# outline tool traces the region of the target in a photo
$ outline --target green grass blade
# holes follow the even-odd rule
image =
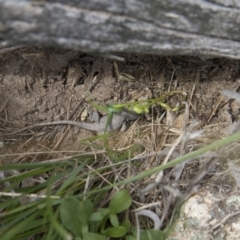
[[[64,189],[65,190],[68,187],[75,182],[76,178],[81,170],[83,169],[86,164],[86,161],[85,161],[78,166],[78,167],[73,170],[67,179],[66,179],[57,192],[56,195],[60,195]]]
[[[240,132],[238,132],[222,140],[217,141],[207,146],[206,146],[194,151],[187,154],[179,157],[163,165],[161,165],[152,169],[144,171],[144,172],[137,175],[118,182],[108,186],[102,188],[98,190],[93,190],[88,192],[88,194],[92,194],[101,191],[107,191],[113,188],[114,187],[116,187],[124,185],[128,183],[134,182],[139,180],[150,176],[166,169],[175,166],[175,165],[189,160],[207,152],[222,147],[226,146],[236,141],[240,140]],[[85,195],[85,193],[82,193],[77,196],[81,197]],[[117,165],[119,164],[115,164],[115,166]]]
[[[6,232],[1,234],[1,239],[6,240],[12,239],[16,239],[15,237],[20,233],[21,233],[25,231],[25,227],[30,226],[34,222],[36,217],[37,217],[38,213],[38,212],[34,211],[36,212],[34,213],[23,220],[23,217],[22,219],[19,223],[15,225]]]

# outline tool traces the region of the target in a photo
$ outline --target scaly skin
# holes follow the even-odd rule
[[[72,121],[68,120],[58,121],[49,122],[39,123],[29,126],[26,127],[14,132],[10,133],[2,134],[5,135],[11,135],[27,130],[37,127],[47,126],[54,125],[72,125],[92,131],[100,132],[104,132],[106,125],[108,117],[109,116],[105,116],[100,119],[99,123],[89,123]],[[112,132],[117,130],[122,126],[125,121],[131,121],[137,119],[138,115],[138,114],[135,113],[124,109],[124,110],[118,113],[113,113],[112,119],[111,120],[107,128],[107,132]]]

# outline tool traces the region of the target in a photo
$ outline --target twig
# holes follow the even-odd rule
[[[213,111],[212,112],[208,120],[207,119],[207,123],[209,123],[214,115],[215,115],[216,111],[220,108],[219,107],[223,100],[225,96],[222,96],[220,100],[217,104]],[[240,86],[240,80],[238,80],[238,84],[237,87],[232,91],[237,91]],[[228,99],[221,107],[222,107],[230,101],[232,99]]]
[[[217,228],[225,222],[230,218],[236,215],[240,214],[240,211],[237,211],[237,212],[229,214],[221,221],[214,226],[209,230],[209,232],[212,231]]]

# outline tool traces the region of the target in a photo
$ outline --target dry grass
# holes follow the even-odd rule
[[[99,150],[102,139],[93,141],[88,148],[83,151],[54,151],[54,149],[47,149],[41,145],[44,150],[36,152],[32,151],[24,152],[25,146],[32,140],[32,136],[17,148],[19,153],[11,154],[5,154],[4,159],[5,165],[9,160],[12,164],[29,163],[58,163],[89,156],[91,160],[87,164],[84,169],[85,182],[83,194],[87,194],[97,182],[99,190],[104,186],[112,186],[112,190],[104,195],[95,207],[103,207],[111,198],[113,192],[118,191],[123,188],[128,188],[134,200],[130,216],[135,213],[139,217],[144,211],[142,210],[148,210],[145,218],[141,216],[141,222],[137,222],[132,218],[133,224],[140,224],[141,228],[151,229],[155,223],[155,228],[162,229],[169,225],[174,216],[179,201],[183,201],[196,191],[203,179],[216,164],[221,159],[229,159],[230,155],[235,157],[234,153],[239,146],[236,144],[224,149],[198,156],[189,161],[178,164],[173,167],[131,183],[122,184],[120,188],[114,185],[141,173],[167,163],[172,160],[185,155],[193,151],[216,141],[219,137],[214,139],[214,126],[205,126],[205,135],[197,123],[188,119],[188,104],[186,104],[184,127],[182,130],[167,126],[159,123],[152,119],[150,124],[147,120],[138,120],[125,132],[111,135],[108,140],[108,148],[118,152],[119,157],[123,154],[129,154],[129,160],[117,162],[110,158],[107,152],[102,145],[102,150]],[[34,177],[23,181],[31,181],[28,184],[36,186],[40,179],[44,177],[46,181],[49,176],[47,173],[42,176]],[[16,176],[23,173],[16,170],[8,172],[6,176],[2,176],[3,179]],[[45,195],[41,191],[32,195],[27,195],[29,199],[33,199],[40,195],[43,199]],[[52,187],[57,189],[64,181],[65,177],[62,180],[55,183]],[[156,214],[153,224],[149,214]],[[19,195],[14,192],[12,192],[12,197]],[[133,146],[137,146],[132,153],[131,150]],[[218,156],[220,151],[225,155]],[[210,132],[211,137],[207,136],[207,132]],[[97,143],[98,148],[94,148]],[[7,193],[1,195],[8,195]]]
[[[166,122],[162,120],[162,112],[159,107],[154,106],[151,113],[153,117],[149,119],[141,117],[129,127],[127,131],[111,134],[107,140],[107,145],[103,145],[103,139],[98,137],[93,138],[80,145],[81,150],[74,151],[70,150],[62,151],[57,150],[66,137],[68,142],[68,130],[62,132],[47,128],[37,132],[10,137],[6,137],[6,141],[10,144],[19,143],[12,153],[3,152],[1,161],[5,169],[1,171],[2,187],[1,196],[20,199],[21,203],[29,204],[37,199],[47,197],[46,186],[38,190],[38,186],[48,182],[54,174],[63,174],[51,182],[51,199],[59,199],[71,195],[81,197],[86,196],[92,200],[99,199],[95,203],[94,208],[105,207],[115,193],[121,189],[128,189],[133,200],[131,208],[126,212],[133,226],[137,226],[138,232],[142,229],[161,229],[167,232],[179,209],[180,204],[197,191],[200,186],[207,180],[213,180],[212,175],[208,175],[212,170],[217,171],[216,165],[220,162],[229,169],[229,172],[239,185],[239,179],[237,171],[232,165],[233,160],[239,161],[238,152],[239,146],[238,142],[216,149],[218,145],[212,147],[210,152],[200,154],[160,171],[155,170],[162,166],[166,166],[173,161],[191,153],[239,131],[239,123],[232,127],[226,135],[227,127],[223,124],[220,131],[219,124],[211,124],[212,117],[229,101],[222,98],[211,111],[198,122],[194,118],[191,114],[197,113],[196,98],[202,93],[198,93],[199,77],[198,71],[193,79],[190,75],[188,80],[194,81],[190,94],[182,109],[173,117],[171,111],[166,111]],[[82,168],[69,185],[69,189],[65,188],[61,194],[57,194],[62,185],[71,177],[71,172],[82,164]],[[168,61],[165,67],[172,70],[172,77],[176,68]],[[168,102],[175,104],[180,100],[172,98]],[[27,189],[35,190],[25,193],[23,198],[21,192]],[[202,64],[195,61],[187,63],[191,65]],[[41,165],[45,167],[41,171],[37,171]],[[8,212],[3,207],[2,214]],[[10,125],[9,132],[14,131]],[[17,179],[17,184],[14,183],[13,179]],[[151,170],[156,172],[150,175]],[[58,168],[54,169],[55,163]],[[147,176],[142,175],[148,172]],[[8,167],[9,162],[12,166]]]

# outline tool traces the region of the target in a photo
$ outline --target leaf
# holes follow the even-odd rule
[[[102,220],[104,216],[103,217],[103,213],[99,212],[94,212],[91,216],[89,220],[92,222],[97,221],[101,221]]]
[[[67,179],[65,179],[65,180],[61,186],[58,190],[56,194],[57,195],[63,194],[62,193],[65,189],[69,189],[69,188],[74,182],[79,173],[84,167],[86,165],[86,161],[84,161],[84,162],[80,164],[80,165],[70,172],[69,173]]]
[[[110,214],[110,210],[107,208],[102,208],[98,209],[98,212],[102,213],[103,217],[103,218],[99,225],[101,228],[100,232],[105,235],[105,227],[107,220],[108,219]]]
[[[149,229],[151,230],[146,230],[142,232],[141,232],[140,236],[140,240],[154,240],[159,239],[157,240],[161,240],[165,239],[163,237],[163,232],[161,230]]]
[[[107,236],[116,238],[124,236],[126,234],[126,230],[123,226],[120,226],[116,227],[111,227],[106,229],[105,233]]]
[[[106,216],[110,215],[110,210],[107,208],[99,208],[98,211],[99,212],[104,216],[102,217],[108,217]]]
[[[140,240],[162,240],[164,239],[164,235],[162,231],[160,230],[151,229],[149,230],[145,230],[140,233]],[[126,237],[126,240],[132,240],[137,238],[137,229],[136,227],[132,227],[131,229],[132,235]]]
[[[89,224],[90,232],[97,233],[100,225],[103,223],[104,218],[104,214],[101,212],[94,212],[91,216],[89,220],[90,221]]]
[[[81,220],[82,224],[82,234],[84,234],[88,232],[88,229],[89,225],[88,227],[90,216],[92,215],[93,211],[93,204],[87,199],[86,199],[81,202],[80,203]]]
[[[119,226],[122,226],[126,229],[127,233],[130,229],[131,225],[130,221],[126,219],[127,220],[125,220],[119,224],[121,225]]]
[[[107,131],[113,116],[113,112],[108,112],[108,116],[104,131],[105,134]]]
[[[60,208],[60,214],[63,225],[76,236],[81,236],[88,231],[88,221],[93,211],[93,207],[91,202],[89,200],[85,200],[81,202],[77,200],[77,199],[73,197],[68,197],[70,198],[65,198],[62,202]]]
[[[88,232],[88,233],[85,234],[83,238],[83,240],[105,240],[106,238],[106,236],[101,235],[93,233]]]
[[[136,237],[135,237],[131,235],[132,236],[128,236],[127,235],[126,240],[136,240]]]
[[[23,233],[29,229],[31,229],[36,226],[34,226],[34,222],[38,216],[39,216],[37,211],[36,210],[32,213],[28,214],[25,218],[20,215],[23,218],[19,220],[21,221],[14,222],[16,223],[10,228],[7,231],[3,232],[1,230],[1,239],[17,239],[16,236],[18,236],[19,233]]]
[[[91,201],[87,199],[83,200],[80,204],[81,213],[82,217],[85,217],[81,219],[85,221],[86,220],[88,221],[86,221],[87,223],[94,210],[93,205]]]
[[[81,227],[80,228],[81,219],[80,207],[80,202],[75,198],[67,198],[63,200],[60,207],[60,214],[61,220],[64,226],[76,236],[82,236]]]
[[[84,108],[84,109],[81,114],[80,117],[81,121],[85,121],[88,115],[88,112],[87,108]]]
[[[115,193],[110,202],[109,207],[110,211],[112,214],[116,214],[121,212],[127,209],[131,206],[132,200],[130,195],[126,189],[122,190],[121,190],[116,193]]]
[[[120,81],[134,81],[137,79],[135,77],[129,74],[125,73],[120,73],[118,79]]]
[[[116,214],[111,214],[110,216],[110,220],[111,224],[115,227],[119,226],[119,223],[118,218]]]

